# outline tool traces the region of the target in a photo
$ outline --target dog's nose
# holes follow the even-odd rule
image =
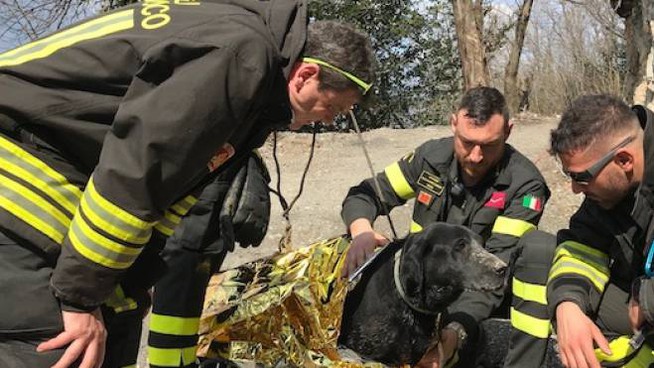
[[[511,274],[511,272],[509,272],[509,267],[505,265],[504,266],[498,267],[496,270],[497,274],[503,279],[503,285],[506,286],[508,285],[510,280]]]

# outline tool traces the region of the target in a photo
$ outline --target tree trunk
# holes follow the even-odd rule
[[[467,89],[481,85],[488,85],[490,80],[489,72],[487,67],[486,56],[483,43],[483,12],[482,8],[483,0],[452,0],[457,40],[462,66],[462,72],[464,79],[464,87]]]
[[[629,97],[634,104],[653,104],[654,86],[654,66],[652,65],[654,60],[654,44],[652,40],[654,21],[654,4],[649,0],[634,0],[627,3],[631,7],[623,6],[617,9],[618,14],[625,17],[625,30],[627,71],[624,84],[624,95]]]
[[[504,85],[504,94],[506,98],[508,107],[513,114],[519,112],[521,98],[523,97],[521,86],[518,85],[518,78],[519,64],[527,28],[533,3],[533,0],[524,0],[519,9],[518,16],[516,21],[514,42],[511,47],[507,64],[505,68]]]
[[[654,2],[648,0],[643,2],[643,18],[645,23],[645,27],[649,32],[649,51],[645,50],[646,55],[645,59],[646,61],[645,68],[645,78],[644,83],[646,86],[645,98],[643,102],[644,104],[654,111]]]

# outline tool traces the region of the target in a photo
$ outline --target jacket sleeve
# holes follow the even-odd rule
[[[113,290],[119,277],[132,265],[151,236],[152,228],[161,220],[166,209],[190,189],[191,179],[208,172],[207,165],[214,153],[225,144],[235,129],[249,129],[244,123],[255,106],[256,96],[265,92],[266,76],[269,65],[266,48],[262,46],[256,55],[249,48],[245,56],[237,48],[222,48],[206,45],[180,38],[168,40],[151,48],[145,55],[141,68],[135,75],[105,139],[99,161],[84,191],[80,205],[69,229],[51,283],[56,296],[66,305],[89,309],[100,305]]]
[[[536,229],[541,218],[545,205],[551,193],[543,181],[533,179],[521,186],[510,199],[507,207],[495,220],[490,235],[485,244],[486,249],[501,259],[509,265],[512,256],[516,249],[517,243],[524,234],[532,230]]]
[[[347,227],[355,220],[359,218],[366,218],[372,223],[379,215],[386,214],[384,210],[389,212],[395,207],[403,204],[408,200],[415,197],[416,182],[419,175],[421,162],[420,155],[424,145],[408,154],[398,161],[386,167],[384,171],[376,174],[383,198],[380,198],[375,189],[375,181],[371,178],[364,180],[358,185],[351,188],[343,202],[341,215]]]
[[[589,203],[585,201],[580,208],[571,219],[569,229],[561,230],[557,235],[557,247],[547,283],[548,312],[554,317],[556,308],[561,302],[570,301],[575,303],[587,314],[592,312],[592,306],[597,304],[610,277],[608,250],[613,237],[604,231],[597,218],[591,214]]]
[[[640,288],[638,297],[639,301],[639,305],[644,316],[646,320],[650,325],[654,325],[654,279],[649,278],[643,280]]]

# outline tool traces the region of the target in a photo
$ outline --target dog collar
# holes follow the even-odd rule
[[[430,315],[440,315],[440,313],[438,312],[429,311],[412,304],[410,300],[409,300],[401,283],[400,276],[400,268],[402,249],[399,249],[396,253],[394,259],[394,281],[396,289],[400,295],[403,301],[412,309],[420,313]]]

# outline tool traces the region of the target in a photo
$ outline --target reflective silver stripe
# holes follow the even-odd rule
[[[113,269],[123,269],[127,268],[133,263],[140,253],[143,248],[132,248],[119,243],[112,240],[95,230],[85,222],[83,217],[78,214],[73,220],[70,231],[68,235],[72,245],[81,254],[94,262]]]
[[[0,136],[0,168],[23,180],[43,192],[55,202],[58,203],[72,215],[75,213],[77,206],[82,195],[82,191],[75,186],[69,183],[65,177],[47,165],[42,161],[5,138]]]
[[[174,204],[171,208],[174,212],[181,216],[183,216],[197,203],[198,199],[194,197],[189,195],[181,200]]]
[[[149,240],[151,233],[151,229],[155,222],[147,222],[142,220],[113,204],[99,194],[96,190],[93,183],[93,178],[91,178],[82,199],[81,207],[91,223],[97,228],[101,229],[114,238],[123,241],[134,244],[145,244]]]
[[[131,9],[107,15],[57,33],[51,36],[30,43],[10,51],[0,54],[0,66],[7,66],[18,65],[25,62],[46,57],[63,48],[68,47],[80,42],[97,38],[128,29],[133,27],[133,9]]]
[[[155,226],[155,230],[156,229],[162,233],[167,236],[171,236],[174,232],[174,230],[181,221],[181,217],[178,216],[167,210],[164,216]]]

